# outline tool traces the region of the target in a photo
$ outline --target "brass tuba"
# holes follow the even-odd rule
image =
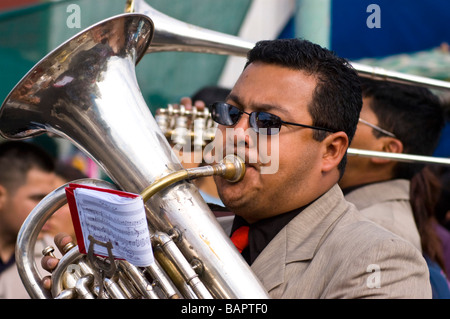
[[[131,13],[121,15],[99,22],[65,42],[46,56],[29,71],[9,94],[0,109],[0,134],[7,139],[23,139],[47,132],[66,138],[100,165],[120,189],[139,194],[149,187],[184,169],[174,155],[166,138],[159,128],[143,98],[136,79],[135,66],[146,52],[154,34],[153,22],[145,15]],[[117,291],[118,287],[129,286],[124,278],[141,285],[130,289],[141,297],[158,298],[174,298],[169,293],[153,294],[150,290],[168,279],[172,281],[176,296],[180,298],[268,298],[267,293],[229,239],[193,184],[185,179],[194,175],[188,173],[156,188],[144,203],[157,262],[151,269],[140,269],[121,261],[116,268],[123,270],[114,283],[110,277],[98,284],[108,292],[107,297],[124,297],[127,293]],[[64,276],[64,268],[77,263],[81,272],[69,290],[54,291],[52,295],[42,287],[33,261],[30,257],[39,231],[35,228],[44,224],[49,215],[64,203],[61,187],[46,198],[33,211],[22,226],[17,242],[16,259],[22,279],[31,297],[42,298],[95,297],[97,293],[89,291],[95,281],[95,269],[85,267],[88,262],[81,260],[77,249],[72,248],[61,260],[60,264],[53,274],[54,282],[58,282],[57,274]],[[222,166],[206,173],[224,175],[243,174],[242,165],[232,160],[217,165]],[[84,183],[99,185],[99,181],[88,180]]]

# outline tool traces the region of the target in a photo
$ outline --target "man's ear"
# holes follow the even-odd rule
[[[322,142],[324,146],[324,150],[322,158],[322,172],[328,172],[337,167],[346,153],[349,143],[348,137],[346,133],[342,131],[340,131],[327,136]]]
[[[382,137],[382,152],[393,153],[402,153],[403,151],[403,145],[401,141],[396,138],[390,137]],[[391,160],[382,158],[372,157],[371,160],[373,163],[380,164],[384,164],[390,162],[391,162]]]

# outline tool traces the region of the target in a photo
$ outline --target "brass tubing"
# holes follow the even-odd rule
[[[161,190],[179,181],[187,179],[188,175],[188,174],[187,170],[181,170],[176,172],[175,172],[168,175],[158,180],[157,180],[148,187],[142,191],[140,195],[142,196],[144,203],[150,199],[153,195],[157,193]]]
[[[351,62],[352,67],[358,72],[359,76],[377,80],[394,82],[409,85],[413,85],[430,88],[431,89],[446,90],[450,90],[450,82],[446,81],[438,80],[421,76],[403,73],[395,71],[388,70],[378,67],[374,67],[353,62]]]
[[[170,237],[166,234],[162,232],[156,232],[151,238],[160,245],[162,249],[171,261],[175,264],[183,278],[186,282],[200,299],[210,299],[213,297],[205,286],[200,280],[197,274],[185,258],[184,256]]]
[[[450,158],[444,158],[429,156],[415,155],[411,154],[395,153],[382,152],[376,151],[364,150],[349,148],[348,151],[348,155],[355,156],[369,157],[373,157],[389,159],[401,162],[414,163],[434,164],[445,165],[450,165]]]
[[[66,289],[62,291],[59,295],[58,295],[53,299],[75,299],[77,297],[77,293],[74,288],[69,288],[71,289]]]
[[[161,266],[165,271],[169,277],[173,282],[173,283],[180,292],[183,297],[187,299],[198,299],[198,298],[193,291],[187,284],[174,262],[166,256],[161,247],[157,247],[160,249],[155,249],[154,252],[155,257],[159,262]],[[172,295],[166,292],[165,286],[162,287],[166,294],[169,299],[180,299],[180,296],[178,294]],[[164,284],[161,281],[160,284]]]
[[[159,299],[158,295],[154,291],[151,283],[146,280],[142,272],[135,266],[125,260],[122,260],[118,263],[124,268],[125,272],[133,282],[143,297],[150,299]]]
[[[159,249],[155,249],[154,254],[156,259],[154,263],[147,267],[146,266],[146,270],[151,277],[154,281],[155,285],[158,285],[159,287],[164,293],[168,299],[178,299],[180,298],[173,283],[169,279],[163,271],[161,266],[158,261],[163,257],[165,261],[169,260],[162,254]],[[159,250],[159,255],[158,253]]]
[[[94,276],[90,274],[89,274],[78,279],[75,288],[78,298],[83,299],[95,299],[95,298],[90,289],[90,286],[93,284],[94,280]]]
[[[242,159],[234,155],[229,154],[225,157],[222,162],[212,166],[207,166],[180,170],[167,175],[157,180],[142,191],[140,195],[143,199],[144,203],[146,202],[155,194],[169,186],[177,182],[184,180],[215,175],[219,175],[227,179],[232,182],[236,182],[242,179],[245,174],[245,165]]]

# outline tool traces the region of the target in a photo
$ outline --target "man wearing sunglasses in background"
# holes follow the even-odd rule
[[[421,194],[422,190],[416,187],[420,171],[424,165],[419,163],[408,163],[376,157],[360,157],[350,156],[348,161],[345,173],[339,183],[347,200],[353,203],[364,216],[410,242],[427,257],[434,261],[438,261],[437,257],[441,248],[437,245],[430,250],[428,245],[438,241],[432,227],[426,226],[430,216],[421,216],[427,207],[420,208],[416,206],[423,200],[429,200],[430,194]],[[363,106],[361,112],[358,127],[351,145],[352,148],[392,153],[400,153],[431,156],[438,142],[444,123],[443,111],[437,96],[425,88],[404,85],[388,82],[362,79]],[[413,206],[410,198],[414,199]],[[449,292],[447,288],[447,298]]]
[[[430,298],[431,292],[426,263],[418,250],[406,241],[371,222],[360,214],[353,205],[344,200],[342,192],[337,183],[344,172],[347,148],[355,132],[362,104],[358,76],[345,60],[337,57],[329,51],[307,41],[290,39],[259,42],[249,53],[248,62],[226,101],[212,104],[210,108],[213,118],[219,125],[214,144],[214,150],[244,155],[246,163],[246,174],[241,182],[231,183],[221,178],[215,178],[219,194],[226,207],[236,215],[231,236],[234,242],[237,233],[243,235],[248,229],[248,240],[241,236],[239,249],[272,298]],[[259,155],[260,148],[265,148],[271,154],[278,154],[278,171],[265,174],[263,168],[271,163],[261,162]],[[51,258],[45,257],[42,264],[54,263]],[[59,244],[65,244],[60,237]],[[271,143],[276,138],[278,143]]]

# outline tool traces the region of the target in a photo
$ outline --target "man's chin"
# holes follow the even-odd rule
[[[245,206],[248,200],[255,196],[251,196],[253,188],[247,183],[245,177],[243,180],[238,182],[234,183],[224,180],[222,180],[217,184],[217,188],[223,203],[230,208],[237,208],[243,205]]]

